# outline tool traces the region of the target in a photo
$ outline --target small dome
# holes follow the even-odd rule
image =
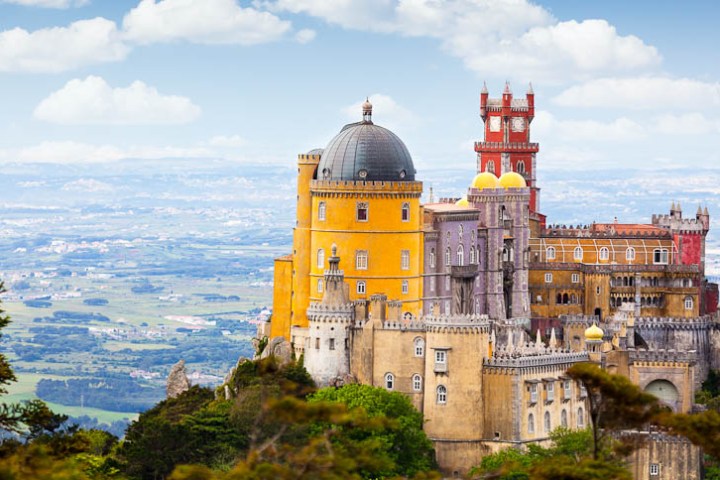
[[[462,198],[455,202],[455,205],[464,207],[468,207],[469,206],[469,202],[468,201],[467,196],[463,196]]]
[[[498,188],[501,186],[499,181],[497,177],[493,174],[489,172],[482,172],[474,177],[471,186],[472,187],[480,190],[488,188],[491,189]]]
[[[604,334],[603,330],[598,327],[594,322],[593,325],[586,329],[584,333],[586,341],[602,341]]]
[[[499,178],[500,187],[501,186],[506,189],[509,188],[524,188],[528,186],[523,176],[518,173],[514,172],[508,172],[504,174]]]

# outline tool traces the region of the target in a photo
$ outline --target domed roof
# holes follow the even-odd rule
[[[593,325],[586,329],[584,333],[586,341],[602,341],[604,334],[603,330],[598,327],[594,322]]]
[[[410,155],[404,143],[390,130],[374,124],[371,119],[372,105],[367,100],[363,105],[363,121],[347,125],[332,139],[323,152],[317,169],[317,178],[327,180],[372,181],[414,181],[416,172]]]
[[[523,176],[518,173],[514,172],[507,172],[499,178],[500,185],[504,188],[524,188],[528,186]]]
[[[472,187],[480,190],[488,188],[492,189],[501,187],[498,179],[493,173],[487,172],[482,172],[474,177],[471,186]]]
[[[468,201],[467,196],[463,196],[462,198],[455,202],[455,205],[465,207],[469,206],[469,202]]]

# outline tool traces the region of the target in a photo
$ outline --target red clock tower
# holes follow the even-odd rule
[[[480,115],[484,123],[484,141],[475,143],[478,173],[486,171],[493,173],[498,177],[507,172],[512,171],[522,174],[531,190],[530,203],[530,214],[544,225],[544,217],[539,212],[539,189],[536,184],[536,155],[539,150],[539,144],[530,142],[530,126],[534,116],[534,93],[530,84],[525,98],[514,99],[507,81],[501,98],[489,98],[487,87],[484,83],[480,98]]]

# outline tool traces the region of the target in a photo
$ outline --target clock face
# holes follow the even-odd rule
[[[501,129],[501,117],[497,116],[494,116],[490,118],[490,122],[489,127],[491,132],[499,132]]]
[[[517,132],[521,132],[525,130],[525,119],[522,117],[513,117],[512,120],[511,125],[512,131]]]

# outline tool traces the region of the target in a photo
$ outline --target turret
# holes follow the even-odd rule
[[[480,115],[484,122],[487,116],[487,105],[489,93],[488,92],[487,86],[485,82],[483,82],[483,87],[481,91],[480,98]]]
[[[534,93],[531,82],[529,83],[528,90],[526,96],[528,107],[528,123],[530,123],[534,117]]]
[[[700,207],[698,207],[698,211],[696,215],[696,219],[702,224],[705,230],[709,230],[710,222],[710,217],[709,212],[706,206],[702,211]]]
[[[511,92],[508,81],[506,82],[502,97],[502,116],[506,118],[510,117],[511,115],[512,92]]]
[[[680,202],[677,203],[677,204],[673,201],[671,205],[670,214],[671,217],[681,219],[682,217],[682,210]]]

